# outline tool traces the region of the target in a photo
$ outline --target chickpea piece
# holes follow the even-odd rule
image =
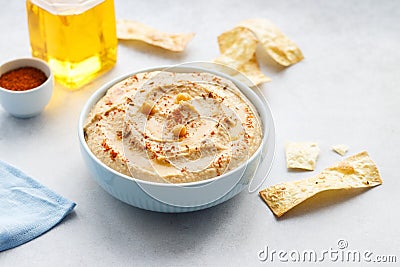
[[[177,104],[181,102],[182,101],[187,101],[191,99],[192,97],[187,93],[180,93],[178,94],[177,94],[175,103],[177,103]]]
[[[172,130],[173,135],[176,137],[181,138],[185,136],[187,132],[187,130],[186,126],[182,125],[176,125]]]
[[[151,115],[155,114],[156,110],[157,111],[156,107],[154,103],[150,101],[145,101],[142,105],[140,109],[141,112],[146,115]]]

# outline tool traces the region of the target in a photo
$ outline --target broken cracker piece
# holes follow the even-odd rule
[[[275,215],[279,217],[291,209],[307,199],[323,191],[332,190],[374,187],[383,183],[376,165],[371,159],[365,150],[344,160],[332,166],[325,169],[319,174],[313,177],[301,180],[286,182],[271,186],[259,192],[260,195]]]
[[[284,66],[289,66],[298,62],[305,58],[298,46],[280,31],[273,23],[266,19],[249,19],[241,22],[238,26],[244,27],[252,31],[257,37],[266,51],[272,58],[276,62]]]
[[[169,34],[150,27],[141,23],[135,21],[123,19],[124,20],[117,20],[117,35],[118,39],[129,40],[136,40],[145,42],[148,44],[154,45],[171,51],[178,52],[182,52],[185,48],[188,42],[193,38],[195,34],[191,33]]]
[[[337,144],[339,145],[334,145],[331,147],[333,151],[334,151],[340,155],[343,156],[346,154],[349,148],[347,145],[343,144]]]
[[[271,80],[270,78],[264,75],[261,71],[255,55],[255,53],[248,63],[241,66],[237,69],[240,72],[245,74],[248,79],[253,83],[251,84],[258,85],[266,82],[270,82]]]
[[[237,27],[218,35],[218,42],[219,48],[221,55],[215,59],[215,62],[228,65],[229,66],[236,69],[242,65],[247,63],[254,56],[256,49],[258,41],[257,39],[251,31],[245,28],[241,27]]]
[[[247,84],[250,86],[256,85],[270,81],[270,78],[266,77],[261,71],[256,58],[256,51],[258,40],[250,30],[242,27],[237,27],[225,32],[218,36],[218,42],[221,55],[213,61],[217,63],[225,65],[235,69],[247,77],[253,84]]]
[[[309,142],[286,142],[286,156],[287,168],[291,169],[295,169],[314,170],[317,158],[319,154],[320,150],[317,143]]]

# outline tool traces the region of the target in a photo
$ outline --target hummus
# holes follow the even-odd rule
[[[154,71],[134,75],[112,86],[91,110],[84,125],[85,138],[89,147],[96,157],[109,167],[123,174],[139,179],[158,182],[181,183],[199,181],[215,177],[234,169],[247,161],[254,153],[260,145],[262,137],[261,123],[255,108],[231,81],[208,73],[179,73]]]

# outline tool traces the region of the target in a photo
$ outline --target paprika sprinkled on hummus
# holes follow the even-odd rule
[[[23,67],[4,73],[0,78],[0,87],[10,90],[15,91],[24,91],[32,89],[37,87],[44,83],[47,79],[45,73],[38,69],[33,67]]]
[[[112,86],[93,108],[87,118],[84,128],[86,142],[93,153],[106,165],[119,172],[139,179],[158,182],[181,183],[205,180],[221,175],[242,165],[253,155],[260,145],[262,137],[261,123],[257,112],[251,103],[230,80],[208,73],[189,73],[159,72],[155,71],[136,74]]]

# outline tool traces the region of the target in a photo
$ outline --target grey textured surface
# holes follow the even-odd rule
[[[127,1],[117,0],[116,5],[117,17],[134,19],[169,32],[197,32],[196,36],[183,54],[168,53],[160,49],[138,43],[125,42],[120,44],[118,62],[115,68],[80,91],[68,92],[57,85],[52,101],[41,116],[27,120],[21,120],[11,117],[0,108],[0,158],[18,167],[52,189],[77,203],[76,211],[54,229],[29,243],[0,254],[0,266],[213,266],[220,265],[247,266],[272,263],[270,258],[264,262],[259,261],[257,253],[266,246],[271,250],[314,250],[319,253],[330,248],[338,249],[337,242],[341,239],[348,241],[348,250],[372,251],[374,255],[396,255],[400,262],[399,209],[399,188],[400,106],[400,1],[264,1],[160,1]],[[276,219],[256,194],[242,193],[230,201],[208,210],[185,214],[160,214],[137,209],[112,198],[99,187],[90,176],[80,156],[77,134],[77,122],[80,110],[88,97],[103,83],[123,74],[140,68],[198,60],[210,60],[218,55],[217,35],[232,27],[241,19],[261,17],[270,19],[301,47],[306,60],[287,69],[282,69],[267,60],[259,58],[263,71],[272,78],[272,82],[261,86],[275,115],[277,142],[276,158],[271,173],[263,186],[310,176],[342,158],[330,150],[330,144],[345,143],[351,147],[348,156],[366,148],[378,166],[384,181],[383,185],[365,192],[342,192],[338,194],[326,193],[297,208],[280,219]],[[30,56],[24,0],[10,1],[0,0],[1,10],[0,23],[4,31],[0,43],[0,62],[17,57]],[[288,172],[285,167],[284,142],[289,141],[317,141],[322,149],[315,172]],[[323,266],[335,263],[326,258]],[[273,264],[281,265],[275,255]],[[300,265],[289,260],[292,266]]]

